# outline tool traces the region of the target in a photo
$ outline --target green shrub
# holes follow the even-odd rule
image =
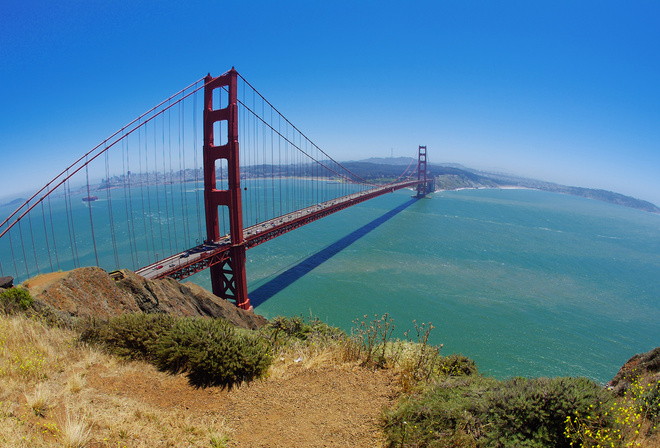
[[[482,447],[570,447],[570,440],[564,435],[566,418],[578,415],[598,422],[603,427],[611,426],[613,421],[607,414],[607,403],[612,395],[593,381],[582,378],[545,378],[535,379],[515,378],[504,382],[472,375],[449,378],[419,395],[400,402],[398,406],[384,417],[385,426],[390,446],[439,447],[469,446]]]
[[[487,446],[513,447],[520,446],[523,441],[529,446],[548,447],[570,447],[572,443],[564,436],[566,417],[578,415],[594,420],[599,419],[604,426],[613,424],[605,417],[608,410],[604,404],[612,396],[598,384],[586,378],[514,378],[503,383],[497,389],[491,389],[481,402],[475,407],[474,412],[481,418],[486,418],[489,424],[482,441]]]
[[[190,383],[196,387],[220,386],[229,388],[262,376],[267,372],[271,359],[267,352],[267,346],[258,335],[248,332],[240,333],[228,322],[218,319],[179,319],[171,330],[161,338],[157,345],[157,367],[172,374],[185,373]]]
[[[18,287],[13,288],[7,289],[0,292],[0,310],[7,314],[12,314],[18,312],[27,310],[33,306],[33,299],[28,290]]]
[[[280,316],[273,319],[265,326],[261,328],[260,334],[272,347],[273,351],[299,343],[302,341],[307,344],[314,343],[321,345],[333,344],[333,342],[341,341],[347,338],[346,334],[340,329],[329,325],[321,321],[317,318],[311,318],[308,322],[301,316],[295,316],[291,318]]]
[[[282,316],[278,316],[268,323],[267,328],[271,329],[273,337],[276,341],[279,335],[302,339],[306,339],[307,334],[310,332],[311,328],[309,325],[306,325],[302,316],[296,316],[289,318]]]
[[[157,359],[155,347],[159,340],[170,331],[177,319],[173,316],[165,314],[153,314],[137,313],[135,314],[126,314],[114,317],[106,321],[89,321],[87,326],[81,333],[81,340],[85,342],[99,343],[104,346],[109,353],[131,360],[144,360],[153,362]]]
[[[453,354],[446,357],[441,357],[438,362],[438,372],[443,375],[454,376],[466,376],[478,374],[478,370],[475,362],[468,357],[458,354]]]
[[[647,417],[653,424],[654,426],[660,423],[660,381],[656,381],[656,382],[648,384],[646,389],[641,393],[639,399],[638,399],[640,407]]]
[[[405,397],[390,411],[384,415],[384,426],[390,447],[474,447],[481,428],[474,415],[471,411],[482,395],[491,387],[497,384],[496,380],[476,376],[452,378],[429,388],[422,393]]]

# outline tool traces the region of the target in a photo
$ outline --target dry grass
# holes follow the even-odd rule
[[[52,407],[55,402],[55,398],[49,386],[45,383],[39,383],[32,389],[30,393],[25,392],[23,393],[26,403],[26,407],[30,409],[36,417],[45,417],[47,411]]]
[[[85,382],[84,373],[80,372],[72,372],[68,379],[66,383],[66,388],[70,393],[75,394],[79,393],[83,389]]]
[[[0,316],[0,448],[61,446],[68,447],[224,447],[231,431],[220,417],[213,415],[195,415],[185,410],[164,409],[141,402],[138,397],[122,397],[112,391],[104,392],[88,385],[87,378],[95,371],[101,371],[109,377],[120,377],[149,369],[154,382],[164,381],[168,376],[143,363],[124,363],[94,348],[77,344],[75,332],[69,330],[49,327],[41,322],[21,316]]]
[[[334,366],[339,367],[347,364],[354,365],[357,363],[353,360],[344,360],[343,353],[343,341],[330,341],[309,343],[305,341],[295,340],[290,343],[280,348],[274,356],[274,360],[267,375],[272,378],[285,378],[291,373],[290,366],[296,363],[300,368],[308,369],[319,368],[327,366]]]
[[[83,448],[90,441],[91,435],[91,427],[84,415],[77,413],[71,413],[68,409],[66,412],[66,418],[61,423],[60,440],[64,448]]]

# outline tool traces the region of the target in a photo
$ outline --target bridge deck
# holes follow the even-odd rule
[[[262,222],[244,229],[243,236],[245,247],[249,249],[285,233],[356,204],[396,190],[417,185],[421,181],[415,180],[383,186],[352,194],[318,204]],[[149,279],[170,277],[179,280],[201,271],[213,265],[223,262],[229,258],[231,243],[229,235],[225,235],[219,241],[203,244],[163,259],[137,270],[137,274]]]

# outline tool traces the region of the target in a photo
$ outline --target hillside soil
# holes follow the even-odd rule
[[[86,392],[79,392],[79,402],[97,403],[114,402],[124,412],[132,412],[136,427],[148,412],[140,409],[153,409],[163,416],[183,416],[189,422],[223,421],[228,430],[228,447],[380,447],[385,443],[379,423],[382,409],[392,404],[398,389],[392,371],[365,369],[357,365],[277,358],[268,378],[229,390],[217,388],[197,389],[189,385],[186,377],[167,375],[144,363],[129,363],[122,369],[112,363],[87,363],[83,372]],[[222,317],[243,328],[257,328],[267,322],[262,316],[240,310],[199,287],[170,280],[146,280],[129,271],[123,271],[121,278],[112,278],[100,268],[81,268],[72,271],[42,275],[24,282],[37,301],[66,317],[105,318],[128,312],[160,312],[188,316]],[[119,431],[128,446],[144,446],[131,444],[131,425],[124,430],[112,429],[100,417],[94,427],[111,434]],[[108,446],[105,438],[100,439],[98,433],[92,435],[91,446]],[[25,414],[35,428],[44,425],[43,419]],[[163,440],[153,446],[176,446]],[[61,404],[53,407],[54,414],[62,413]],[[14,402],[22,401],[19,393]]]
[[[87,374],[87,385],[105,394],[136,400],[165,411],[190,413],[192,418],[213,415],[224,419],[229,429],[229,447],[376,447],[383,446],[384,440],[379,424],[381,409],[393,403],[395,383],[391,373],[386,371],[375,371],[358,367],[322,367],[308,369],[301,365],[291,364],[281,377],[262,380],[229,391],[216,388],[194,389],[183,376],[167,376],[152,370],[151,366],[116,376],[99,364]]]

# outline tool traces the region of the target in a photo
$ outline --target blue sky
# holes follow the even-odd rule
[[[0,7],[0,149],[4,168],[0,181],[1,195],[38,188],[68,164],[134,118],[182,88],[209,73],[217,76],[233,66],[307,136],[337,160],[414,155],[419,144],[428,146],[430,163],[461,163],[470,167],[518,174],[576,186],[608,189],[660,204],[660,3],[656,1],[426,1],[420,2],[292,1],[59,1],[5,0]]]

